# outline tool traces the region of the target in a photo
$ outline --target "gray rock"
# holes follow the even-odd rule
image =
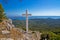
[[[2,25],[0,25],[1,28],[0,28],[0,30],[2,30],[1,32],[2,32],[2,34],[5,37],[4,34],[6,34],[6,37],[9,37],[9,38],[6,38],[7,40],[11,40],[12,39],[12,40],[40,40],[40,35],[42,34],[39,32],[38,31],[34,31],[34,33],[32,33],[33,31],[30,31],[27,34],[26,31],[24,31],[23,29],[16,28],[12,23],[12,20],[10,19],[9,20],[4,20]],[[12,37],[11,39],[10,37]],[[11,32],[13,32],[11,33]],[[13,34],[13,33],[15,33]],[[0,35],[2,35],[0,34]],[[21,35],[23,35],[21,36]],[[9,34],[8,33],[9,33]],[[0,38],[1,39],[1,38]],[[10,39],[9,38],[10,38]]]

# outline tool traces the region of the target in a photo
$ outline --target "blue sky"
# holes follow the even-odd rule
[[[21,0],[8,0],[8,1],[7,5],[6,3],[3,2],[5,1],[0,0],[0,2],[3,6],[4,9],[7,16],[22,16],[22,14],[24,14],[26,9],[28,9],[28,13],[32,14],[32,16],[60,16],[60,0],[25,0],[19,1]]]

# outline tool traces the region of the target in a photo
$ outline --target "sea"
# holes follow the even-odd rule
[[[28,19],[60,19],[60,16],[29,16]],[[16,16],[18,17],[12,16],[14,17],[9,17],[10,19],[15,20],[26,20],[26,17],[20,16]]]

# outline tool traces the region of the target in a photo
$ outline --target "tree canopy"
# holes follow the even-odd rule
[[[1,22],[5,19],[7,19],[6,14],[5,16],[4,10],[2,6],[2,4],[0,4],[0,22]]]

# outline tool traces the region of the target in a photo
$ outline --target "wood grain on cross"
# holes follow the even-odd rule
[[[26,14],[21,14],[24,16],[26,16],[26,31],[28,34],[28,16],[31,16],[31,14],[28,14],[28,10],[26,10]]]

